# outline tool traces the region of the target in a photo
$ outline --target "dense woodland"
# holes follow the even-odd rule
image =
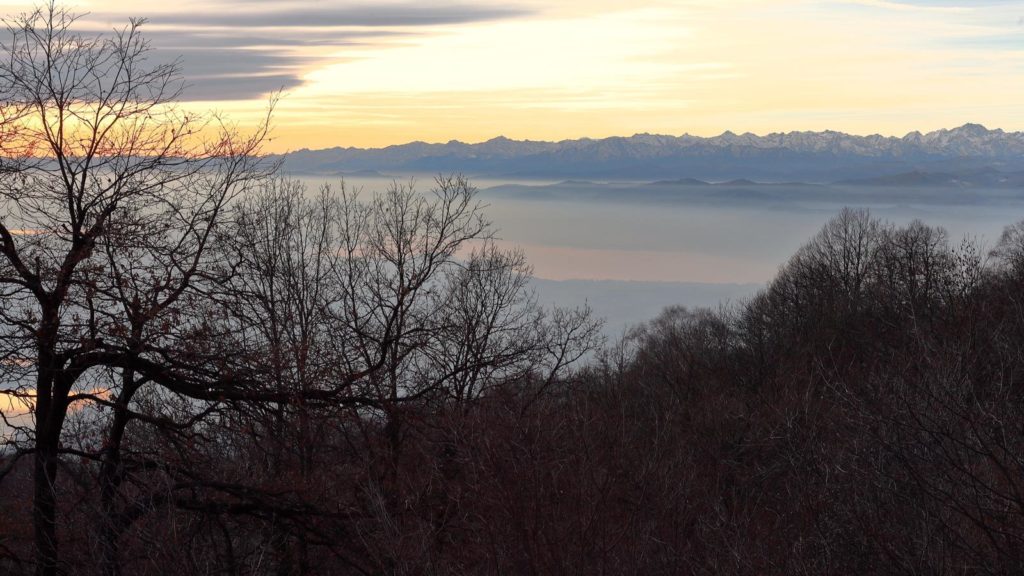
[[[311,190],[278,174],[261,154],[268,126],[245,133],[215,116],[196,116],[175,106],[183,84],[175,64],[150,65],[138,21],[102,38],[75,34],[74,15],[52,5],[13,20],[0,62],[0,387],[4,419],[0,471],[0,574],[142,575],[483,574],[986,574],[1024,571],[1024,382],[1024,223],[1009,227],[993,250],[957,240],[921,222],[896,227],[859,210],[846,210],[827,223],[755,298],[718,310],[669,309],[616,342],[600,342],[600,323],[586,310],[543,309],[528,288],[529,267],[520,252],[501,250],[469,181],[443,176],[422,192],[400,184],[376,193],[360,193],[342,186]]]

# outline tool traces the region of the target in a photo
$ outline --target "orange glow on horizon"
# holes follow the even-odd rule
[[[427,18],[400,18],[405,5],[379,0],[363,6],[325,4],[319,12],[341,11],[337,21],[294,21],[301,8],[270,1],[239,15],[237,25],[225,15],[236,0],[221,0],[215,5],[186,0],[173,6],[152,1],[92,0],[81,6],[94,14],[85,21],[101,30],[121,24],[131,15],[150,19],[143,32],[155,35],[163,58],[185,50],[184,71],[192,86],[182,107],[197,112],[219,111],[245,131],[263,120],[269,93],[284,87],[266,152],[335,147],[380,147],[411,142],[484,141],[496,137],[553,141],[586,137],[628,136],[637,133],[710,136],[726,131],[764,133],[830,129],[856,134],[901,135],[974,123],[1011,130],[1024,130],[1024,77],[1018,72],[1024,61],[1018,38],[1024,2],[940,4],[906,0],[716,0],[565,1],[554,6],[535,0],[521,0],[515,4],[485,0],[463,7],[464,14],[430,20],[430,11],[444,8],[424,5]],[[7,4],[7,13],[25,10],[30,4]],[[248,82],[259,86],[247,91],[233,85]]]

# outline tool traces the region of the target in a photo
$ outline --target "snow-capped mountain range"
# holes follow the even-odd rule
[[[924,133],[912,132],[903,137],[861,136],[832,131],[774,133],[766,135],[725,133],[712,137],[637,134],[629,137],[568,140],[558,142],[518,141],[502,137],[475,144],[452,141],[441,144],[418,142],[375,149],[339,148],[295,151],[285,155],[285,171],[300,174],[342,175],[354,173],[419,174],[458,172],[470,175],[509,178],[575,178],[645,180],[672,178],[697,178],[707,180],[746,178],[767,181],[829,182],[886,178],[908,173],[978,174],[1024,172],[1024,132],[1008,132],[968,123],[961,127]]]

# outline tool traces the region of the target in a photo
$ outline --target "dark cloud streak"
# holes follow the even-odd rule
[[[255,98],[277,91],[286,91],[301,85],[302,81],[298,76],[290,74],[275,75],[271,74],[256,76],[225,76],[190,78],[186,85],[184,94],[185,100],[198,101],[243,100]]]
[[[239,10],[231,13],[203,13],[163,16],[153,21],[162,25],[275,28],[369,27],[411,27],[469,23],[521,17],[532,13],[528,10],[512,8],[488,8],[463,5],[443,5],[407,4],[384,6],[340,6],[336,7],[308,6],[291,6],[283,10],[246,10],[239,4]]]
[[[144,36],[161,49],[201,49],[205,48],[224,49],[248,49],[262,47],[288,48],[293,47],[328,46],[352,46],[378,43],[383,39],[410,36],[410,33],[381,30],[364,31],[335,29],[324,32],[296,35],[293,30],[269,31],[265,34],[255,35],[246,30],[202,30],[162,29],[152,30],[147,27],[144,31]]]

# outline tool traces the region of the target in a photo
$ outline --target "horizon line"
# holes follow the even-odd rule
[[[918,130],[913,130],[904,134],[860,133],[832,129],[818,130],[793,130],[785,132],[777,131],[759,134],[751,131],[737,132],[727,129],[715,135],[703,136],[685,132],[681,134],[638,132],[628,135],[614,135],[602,137],[584,136],[554,140],[516,139],[500,134],[485,140],[470,142],[454,139],[443,141],[434,141],[414,140],[380,146],[348,146],[338,145],[321,148],[312,148],[306,147],[280,152],[270,153],[269,156],[281,156],[306,151],[312,152],[338,149],[357,150],[378,150],[418,144],[432,146],[441,146],[455,144],[474,146],[499,141],[506,141],[520,143],[557,144],[578,141],[597,141],[615,139],[626,139],[641,136],[665,137],[678,139],[687,137],[706,140],[728,136],[751,136],[761,138],[780,135],[807,134],[837,134],[862,138],[878,137],[889,139],[902,139],[915,134],[923,136],[943,132],[951,132],[968,128],[979,128],[989,133],[996,133],[1005,135],[1024,134],[1024,130],[1008,130],[1001,128],[989,128],[981,123],[967,122],[961,125],[948,128],[941,128],[925,132]]]

